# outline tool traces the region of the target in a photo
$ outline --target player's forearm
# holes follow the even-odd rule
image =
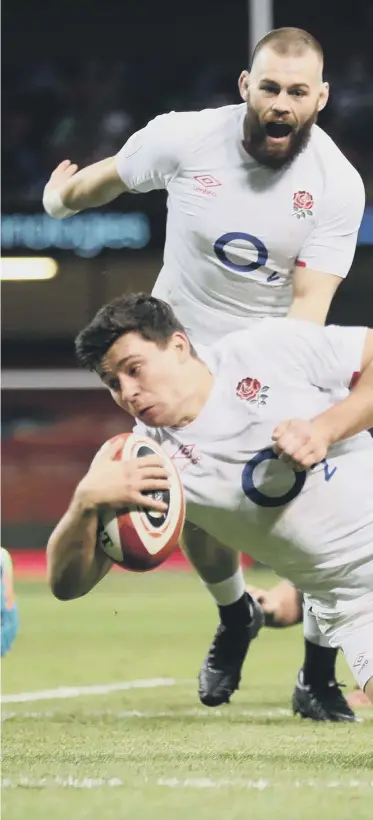
[[[47,546],[47,572],[48,582],[54,595],[61,600],[67,600],[81,596],[90,590],[99,579],[101,566],[96,547],[98,520],[98,514],[93,505],[87,503],[86,498],[79,496],[79,488],[75,494],[69,508],[52,533]]]
[[[81,210],[91,207],[98,207],[106,204],[121,194],[125,190],[125,186],[117,174],[115,169],[114,158],[110,157],[80,170],[66,183],[61,193],[61,198],[65,206],[72,210]]]
[[[373,428],[373,360],[369,365],[363,370],[356,384],[351,391],[348,397],[323,413],[315,417],[314,422],[326,429],[328,438],[331,444],[348,438],[364,430]]]
[[[113,200],[125,191],[126,187],[118,175],[116,169],[115,158],[110,157],[82,169],[72,176],[59,187],[48,184],[45,189],[43,200],[44,207],[48,214],[56,218],[64,218],[86,209],[102,206]],[[69,211],[64,213],[64,209]]]

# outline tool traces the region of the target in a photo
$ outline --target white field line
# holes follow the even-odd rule
[[[188,778],[184,779],[173,778],[169,779],[157,779],[157,785],[169,788],[216,789],[221,788],[239,788],[263,790],[269,788],[283,788],[286,783],[260,779],[257,781],[241,779],[222,779],[200,778]],[[330,781],[308,780],[299,780],[291,781],[292,788],[314,788],[319,789],[332,788],[345,789],[354,788],[363,789],[361,788],[373,789],[373,780],[369,781],[351,780],[334,780]]]
[[[107,717],[118,720],[136,718],[142,719],[167,718],[218,718],[222,717],[237,718],[269,718],[288,717],[292,714],[291,710],[279,708],[270,710],[264,710],[259,708],[258,710],[235,710],[232,712],[227,709],[192,708],[185,710],[152,711],[134,710],[119,711],[109,710],[93,710],[81,712],[84,719],[91,718]],[[2,721],[17,719],[33,719],[37,720],[54,719],[62,719],[71,717],[68,712],[46,711],[27,712],[17,711],[2,713]]]
[[[145,689],[152,688],[172,686],[185,681],[177,681],[172,678],[154,678],[152,679],[147,679],[121,682],[110,684],[91,685],[74,687],[61,687],[54,689],[6,695],[1,697],[1,703],[20,703],[44,700],[65,699],[74,698],[84,696],[107,694],[114,692],[143,688]]]
[[[18,788],[43,789],[64,788],[84,789],[109,788],[125,786],[131,787],[132,783],[128,783],[118,778],[92,778],[88,777],[78,778],[71,776],[65,778],[59,777],[34,779],[24,776],[17,778],[4,778],[1,784],[3,788]],[[183,779],[173,778],[152,780],[145,777],[144,785],[176,789],[209,789],[236,788],[258,790],[283,788],[286,783],[261,779],[257,780],[233,779],[189,778]],[[291,782],[292,788],[304,789],[311,788],[320,790],[329,789],[358,789],[360,793],[362,789],[373,790],[373,781],[363,781],[355,779],[348,780],[333,780],[329,781],[315,780],[296,780]]]

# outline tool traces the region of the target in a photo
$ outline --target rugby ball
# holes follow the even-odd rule
[[[183,488],[177,471],[172,461],[161,447],[150,438],[132,433],[120,435],[124,442],[123,447],[115,457],[119,460],[130,460],[150,455],[157,455],[161,457],[170,474],[169,478],[170,486],[169,490],[155,492],[167,505],[167,511],[161,512],[138,506],[129,506],[117,511],[109,507],[101,507],[98,531],[98,545],[114,562],[131,571],[144,572],[153,569],[163,563],[176,547],[183,528],[185,516],[185,502]]]

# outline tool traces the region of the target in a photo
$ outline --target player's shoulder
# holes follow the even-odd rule
[[[250,324],[248,328],[233,332],[227,335],[212,346],[212,350],[218,355],[223,356],[226,360],[230,356],[241,352],[248,353],[252,352],[265,351],[266,355],[270,354],[274,358],[281,345],[292,347],[296,341],[302,338],[308,340],[320,333],[322,327],[308,320],[284,317],[267,317]]]
[[[251,355],[262,346],[263,339],[269,339],[272,335],[272,323],[278,323],[273,326],[275,333],[278,328],[278,324],[283,322],[283,319],[275,319],[269,317],[253,322],[246,328],[231,332],[225,335],[215,342],[210,346],[197,345],[197,354],[209,365],[211,369],[217,368],[219,364],[224,367],[229,366],[229,362],[234,358],[244,358]]]
[[[242,116],[242,111],[243,105],[228,105],[217,108],[186,111],[172,111],[158,115],[147,123],[147,128],[162,135],[162,138],[171,139],[175,137],[181,139],[185,142],[194,136],[197,137],[200,135],[206,136],[209,132],[214,132],[217,127],[221,128],[225,124],[239,122]]]
[[[312,129],[310,144],[310,148],[315,157],[317,163],[320,167],[325,178],[326,183],[335,190],[344,191],[354,194],[364,194],[364,185],[361,177],[359,173],[330,136],[321,128],[315,124]]]
[[[250,343],[252,348],[259,350],[275,358],[278,352],[288,353],[292,357],[295,352],[304,354],[312,349],[316,351],[332,345],[345,344],[363,344],[368,328],[363,326],[345,326],[333,324],[327,325],[322,325],[310,320],[292,317],[268,317],[257,322],[253,328],[239,332],[247,335],[232,340],[232,345],[242,347]],[[239,334],[231,334],[236,337]]]
[[[333,168],[330,169],[330,161],[334,166],[343,167],[349,173],[360,176],[352,164],[343,153],[331,136],[319,126],[315,124],[312,128],[310,141],[310,145],[319,158],[324,167],[333,171]]]
[[[268,375],[271,371],[274,380],[284,378],[284,372],[292,371],[298,360],[304,358],[310,346],[314,346],[315,342],[308,335],[308,329],[312,333],[312,323],[284,318],[267,317],[251,323],[247,328],[230,333],[216,342],[209,348],[198,352],[213,373],[224,380],[246,370],[253,376],[263,368]]]

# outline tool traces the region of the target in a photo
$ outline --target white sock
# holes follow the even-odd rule
[[[227,579],[218,583],[210,584],[204,582],[205,587],[207,588],[218,606],[227,606],[236,602],[242,597],[246,590],[246,586],[242,568],[238,568],[234,575]]]

